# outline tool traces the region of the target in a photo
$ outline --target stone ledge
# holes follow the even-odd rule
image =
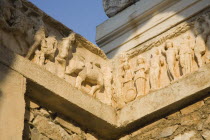
[[[28,86],[27,85],[28,96],[34,99],[40,104],[56,111],[75,121],[81,125],[95,132],[99,135],[108,139],[113,138],[118,138],[127,132],[131,132],[138,128],[143,126],[147,123],[150,123],[159,118],[176,110],[188,105],[192,102],[209,94],[210,90],[210,63],[202,67],[197,71],[191,74],[186,76],[181,79],[162,89],[153,92],[142,98],[128,104],[122,110],[118,112],[119,116],[116,116],[117,113],[114,108],[106,105],[87,95],[82,93],[63,80],[52,74],[39,66],[12,52],[0,47],[0,62],[18,72],[27,78]]]
[[[160,111],[163,110],[168,111],[176,109],[181,106],[188,104],[197,98],[204,96],[209,94],[210,90],[210,64],[207,64],[199,69],[199,70],[195,72],[185,76],[179,80],[174,82],[170,85],[162,89],[149,93],[148,95],[134,101],[125,106],[120,112],[118,118],[118,126],[124,126],[128,125],[128,124],[155,112],[159,115],[164,113]]]
[[[115,109],[110,106],[106,105],[86,94],[84,94],[80,91],[73,87],[68,83],[62,79],[44,69],[44,68],[28,60],[23,57],[12,52],[0,46],[0,62],[21,74],[27,78],[27,91],[29,92],[28,96],[36,101],[41,105],[45,106],[62,114],[74,120],[79,124],[97,132],[100,136],[101,133],[106,136],[110,136],[114,133],[113,128],[116,128],[116,114]]]
[[[185,20],[191,17],[200,11],[208,7],[210,4],[208,0],[185,0],[173,2],[168,0],[168,4],[163,5],[159,4],[157,7],[153,7],[153,11],[146,11],[142,13],[136,14],[141,10],[137,8],[137,11],[126,15],[128,13],[127,10],[123,11],[120,13],[129,19],[128,21],[120,20],[125,18],[122,16],[115,16],[116,19],[110,19],[105,22],[97,27],[97,43],[102,50],[107,54],[109,58],[113,58],[118,54],[122,52],[127,51],[138,46],[147,41],[157,36]],[[116,27],[109,31],[110,26],[116,25]],[[134,7],[135,5],[130,6],[130,10],[135,9]],[[133,15],[135,20],[132,20]],[[167,2],[166,0],[162,3]],[[153,15],[152,17],[149,15]],[[130,21],[130,23],[126,22]],[[100,34],[103,33],[103,35]]]

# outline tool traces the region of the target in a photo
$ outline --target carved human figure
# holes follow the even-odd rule
[[[53,61],[54,57],[55,59],[55,54],[57,47],[57,41],[55,37],[56,36],[50,36],[46,38],[41,41],[41,52],[44,53],[45,58],[51,61]]]
[[[205,63],[209,63],[210,61],[210,32],[208,35],[207,33],[206,44],[206,50],[207,48],[205,58]],[[207,14],[205,15],[204,16],[205,21],[208,25],[208,28],[204,30],[210,30],[210,18],[208,14]]]
[[[156,47],[154,51],[152,55],[151,53],[150,64],[150,74],[149,72],[150,80],[150,85],[152,90],[154,90],[160,88],[160,79],[161,65],[161,61],[160,52]]]
[[[194,47],[192,42],[194,41],[190,35],[189,34],[185,34],[184,38],[183,36],[183,40],[180,44],[181,46],[179,48],[179,53],[180,63],[183,75],[190,73],[193,71],[193,62],[194,56],[193,47]]]
[[[44,57],[44,52],[43,54],[40,50],[36,50],[35,53],[35,55],[32,61],[37,64],[40,65],[44,65],[45,58]]]
[[[113,81],[112,68],[109,66],[104,66],[103,69],[103,76],[105,91],[105,97],[106,95],[105,99],[106,98],[105,102],[110,105],[111,105],[112,101],[112,93],[113,95],[112,90],[112,79]]]
[[[203,58],[202,58],[206,51],[206,46],[205,41],[207,37],[207,33],[204,30],[206,29],[202,30],[202,29],[199,21],[196,21],[194,25],[194,32],[196,37],[195,42],[194,52],[195,54],[196,60],[197,58],[198,65],[200,68],[203,64]],[[205,22],[203,23],[202,22],[203,26],[207,26],[205,25],[204,24],[207,24]],[[205,27],[207,28],[209,27]]]
[[[174,45],[172,41],[168,40],[167,40],[165,44],[165,46],[163,50],[162,49],[162,53],[166,56],[167,65],[168,67],[168,71],[173,80],[175,80],[179,77],[178,76],[176,73],[177,69],[176,71],[176,62],[178,59],[178,49],[174,47]]]
[[[205,58],[205,63],[210,63],[210,34],[207,38],[207,40],[206,44],[207,50]]]
[[[42,40],[45,39],[45,30],[44,26],[41,26],[37,32],[35,33],[34,38],[34,42],[32,46],[30,47],[26,56],[26,58],[30,59],[32,55],[41,43]]]
[[[147,85],[147,75],[149,71],[149,67],[147,63],[146,62],[145,58],[140,55],[137,58],[137,66],[135,72],[135,76],[134,78],[135,84],[137,91],[137,98],[141,97],[145,95],[146,95],[146,94],[148,90],[146,90],[147,86],[146,83]]]
[[[166,57],[162,55],[161,54],[160,52],[160,67],[161,65],[160,69],[160,73],[159,84],[159,88],[165,87],[166,86],[170,84],[171,80],[172,80],[174,79],[170,79],[170,77],[168,71],[169,70],[168,67],[166,59]]]
[[[131,69],[129,62],[125,61],[127,62],[124,62],[122,67],[124,72],[124,74],[122,76],[123,81],[122,84],[122,94],[124,98],[124,101],[127,103],[134,100],[135,99],[137,94],[136,95],[136,91],[134,85],[134,74],[132,70]]]
[[[62,40],[59,46],[58,54],[55,59],[56,61],[57,68],[57,72],[56,72],[59,77],[64,78],[65,73],[66,69],[67,58],[70,56],[72,56],[72,46],[75,41],[75,33],[71,33],[68,37],[62,39]]]

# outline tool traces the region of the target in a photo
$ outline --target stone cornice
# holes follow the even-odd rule
[[[164,0],[160,1],[160,0],[155,3],[149,1],[143,2],[145,1],[140,1],[126,9],[114,17],[106,21],[97,27],[97,44],[101,47],[110,59],[116,56],[121,52],[129,51],[130,50],[141,45],[151,39],[159,35],[180,23],[188,19],[197,13],[209,6],[209,0],[181,0],[183,1],[178,0],[176,1]],[[148,4],[149,2],[151,7],[146,6],[143,4]],[[142,9],[135,8],[138,4]],[[146,8],[152,8],[149,10]],[[139,4],[142,2],[142,5]]]

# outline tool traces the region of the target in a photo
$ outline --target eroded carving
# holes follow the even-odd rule
[[[149,92],[149,81],[148,77],[149,71],[149,67],[148,63],[147,63],[145,58],[140,55],[140,56],[137,57],[137,62],[136,62],[137,64],[135,72],[135,76],[134,78],[135,84],[137,91],[137,98],[141,97],[145,95]]]
[[[150,81],[151,89],[154,90],[159,88],[160,86],[160,76],[161,68],[161,64],[163,64],[160,57],[160,51],[157,49],[155,49],[153,54],[151,55],[150,62],[150,72],[149,77],[150,75]]]
[[[75,40],[75,33],[71,33],[68,37],[64,38],[62,38],[62,40],[60,44],[59,43],[58,54],[55,58],[55,62],[56,66],[57,67],[56,72],[59,77],[64,78],[65,73],[67,64],[67,60],[68,61],[71,56],[72,58],[72,46]]]
[[[104,84],[103,83],[103,75],[99,68],[94,64],[92,63],[94,62],[86,62],[85,65],[84,69],[80,72],[79,73],[76,80],[76,87],[81,90],[82,88],[82,82],[84,81],[89,82],[95,86],[92,86],[91,90],[90,90],[89,94],[93,96],[96,91],[102,88]]]
[[[131,68],[127,58],[127,56],[123,55],[122,54],[121,61],[121,73],[122,89],[122,95],[124,99],[124,102],[129,103],[127,102],[133,101],[136,97],[137,93],[136,95],[136,90],[134,86],[134,73]]]
[[[110,67],[106,65],[106,66],[103,67],[103,76],[104,84],[105,92],[106,94],[104,95],[105,101],[107,104],[111,105],[112,101],[113,90],[112,86],[113,78],[113,69]]]
[[[165,44],[165,46],[163,50],[162,51],[163,54],[165,55],[168,67],[168,71],[170,75],[171,79],[176,80],[178,77],[179,76],[177,72],[178,70],[176,69],[179,69],[175,66],[177,66],[177,61],[179,58],[178,53],[178,49],[176,48],[171,40],[167,40]]]

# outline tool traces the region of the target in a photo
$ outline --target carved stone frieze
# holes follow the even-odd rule
[[[28,2],[24,0],[8,1],[2,0],[0,7],[2,7],[0,14],[0,45],[6,47],[23,56],[61,78],[79,90],[97,99],[106,104],[111,105],[120,110],[126,104],[136,99],[145,96],[151,92],[167,86],[171,83],[197,70],[204,65],[210,62],[210,12],[206,11],[182,23],[149,41],[129,51],[123,53],[116,59],[108,60],[102,50],[56,21],[34,7]]]
[[[121,94],[122,98],[127,96],[123,94],[131,95],[128,91],[124,93],[124,88],[127,90],[123,83],[129,82],[129,88],[134,88],[137,92],[137,98],[144,96],[150,92],[167,86],[172,82],[177,80],[184,76],[189,74],[195,71],[201,67],[205,64],[209,63],[210,51],[209,45],[210,33],[210,12],[205,12],[194,18],[189,20],[189,23],[182,23],[176,27],[157,37],[159,40],[154,40],[150,41],[144,45],[124,53],[117,58],[121,65],[118,66],[118,68],[122,73],[120,77],[122,85],[121,86],[122,89]]]

